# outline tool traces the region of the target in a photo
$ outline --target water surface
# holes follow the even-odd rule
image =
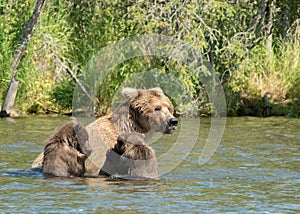
[[[32,117],[12,119],[0,119],[0,212],[15,213],[43,213],[119,213],[120,211],[128,213],[295,213],[300,212],[300,119],[272,118],[253,118],[249,117],[233,118],[227,118],[226,128],[220,146],[208,163],[199,166],[199,158],[210,128],[210,118],[200,119],[200,128],[199,135],[194,147],[177,167],[162,176],[160,181],[129,181],[99,178],[46,178],[40,173],[29,170],[33,161],[42,150],[47,139],[54,133],[56,128],[63,124],[69,118],[60,116],[38,116]],[[177,134],[164,136],[155,143],[151,144],[156,151],[157,157],[170,150],[181,130],[177,130]],[[184,130],[186,138],[179,143],[188,144],[189,136],[195,132],[199,119],[183,119],[189,124],[190,130]]]

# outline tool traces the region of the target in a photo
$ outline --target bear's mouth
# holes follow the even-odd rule
[[[168,126],[165,131],[166,134],[173,134],[175,131],[177,127],[178,126]]]

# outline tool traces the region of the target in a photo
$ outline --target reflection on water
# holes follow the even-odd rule
[[[300,172],[299,168],[300,154],[300,120],[296,119],[274,118],[227,118],[226,129],[221,143],[217,151],[207,164],[199,166],[199,158],[209,131],[209,119],[201,119],[199,137],[193,149],[180,165],[168,174],[163,175],[160,181],[125,181],[116,179],[98,178],[46,178],[39,172],[30,170],[31,163],[43,148],[46,139],[54,133],[55,129],[68,119],[67,117],[55,117],[45,116],[13,119],[0,119],[0,212],[14,213],[25,212],[51,212],[55,213],[70,212],[95,212],[108,213],[124,211],[131,213],[227,213],[294,213],[300,210]],[[176,135],[167,135],[150,145],[155,148],[157,156],[167,152],[172,146]],[[186,119],[190,123],[191,131],[193,131],[193,123],[200,121],[192,119]]]

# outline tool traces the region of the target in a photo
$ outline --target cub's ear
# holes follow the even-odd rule
[[[122,90],[122,95],[127,99],[131,99],[129,100],[133,99],[139,95],[139,91],[136,89],[127,87]]]

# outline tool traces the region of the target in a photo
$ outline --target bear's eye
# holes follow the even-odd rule
[[[155,111],[160,111],[161,109],[161,107],[155,107]]]

